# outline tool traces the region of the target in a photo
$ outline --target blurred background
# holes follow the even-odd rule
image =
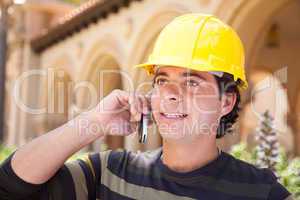
[[[175,17],[188,12],[199,12],[215,15],[233,27],[240,36],[245,46],[247,79],[250,83],[250,89],[242,95],[242,109],[233,133],[226,136],[218,141],[223,150],[229,150],[232,145],[243,141],[251,146],[255,145],[255,133],[260,125],[261,116],[267,109],[274,120],[274,127],[280,143],[290,155],[300,155],[300,53],[300,0],[294,0],[154,0],[1,0],[0,29],[0,125],[0,136],[2,144],[9,147],[17,147],[63,124],[93,104],[92,97],[87,88],[78,86],[75,91],[71,86],[79,82],[87,81],[96,88],[98,100],[114,89],[131,90],[143,82],[152,80],[144,72],[134,69],[134,65],[146,60],[160,31]],[[145,151],[159,147],[162,141],[154,126],[147,144],[140,145],[136,135],[125,137],[110,136],[95,142],[84,150],[99,151],[108,148],[113,149],[122,148]],[[121,71],[127,74],[132,81],[121,74],[111,73],[101,79],[98,75],[101,70]]]

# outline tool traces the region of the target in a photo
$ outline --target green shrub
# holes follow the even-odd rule
[[[10,148],[5,146],[1,144],[0,145],[0,163],[2,163],[9,155],[13,153],[14,149],[15,148]]]
[[[278,178],[279,178],[279,182],[288,190],[291,192],[296,200],[300,200],[300,158],[297,157],[289,160],[284,150],[281,148],[280,150],[278,162],[276,164],[275,168],[275,172]],[[255,149],[251,150],[247,149],[247,145],[245,143],[242,143],[232,146],[230,153],[232,155],[236,158],[252,164],[255,164],[257,159],[257,153]]]

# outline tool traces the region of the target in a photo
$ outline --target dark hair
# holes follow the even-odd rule
[[[231,112],[221,117],[218,129],[217,130],[217,134],[216,138],[220,138],[227,134],[228,133],[232,133],[233,124],[235,123],[239,115],[239,113],[240,107],[239,107],[241,99],[240,94],[238,87],[239,81],[241,80],[235,81],[234,80],[232,74],[224,73],[222,77],[217,77],[219,76],[214,75],[219,89],[220,99],[221,99],[223,93],[235,93],[236,95],[236,101],[234,106]]]

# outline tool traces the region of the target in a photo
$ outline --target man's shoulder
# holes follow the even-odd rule
[[[273,172],[269,169],[263,168],[259,168],[251,164],[241,160],[235,158],[231,155],[223,152],[225,162],[223,162],[222,169],[217,169],[221,171],[218,175],[217,179],[222,181],[221,182],[232,187],[241,191],[247,191],[251,193],[251,195],[258,195],[267,199],[284,199],[290,196],[290,193],[278,182],[277,178]]]
[[[235,181],[240,182],[252,184],[266,184],[270,185],[276,182],[277,182],[277,178],[271,170],[266,168],[259,168],[254,165],[244,161],[235,158],[229,154],[225,154],[228,158],[226,165],[224,168],[224,171],[223,176],[235,182]]]

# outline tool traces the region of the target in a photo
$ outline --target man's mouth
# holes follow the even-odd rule
[[[159,114],[165,118],[170,119],[183,119],[187,117],[188,116],[187,114],[177,113],[164,113],[166,112],[162,113],[162,112]]]

